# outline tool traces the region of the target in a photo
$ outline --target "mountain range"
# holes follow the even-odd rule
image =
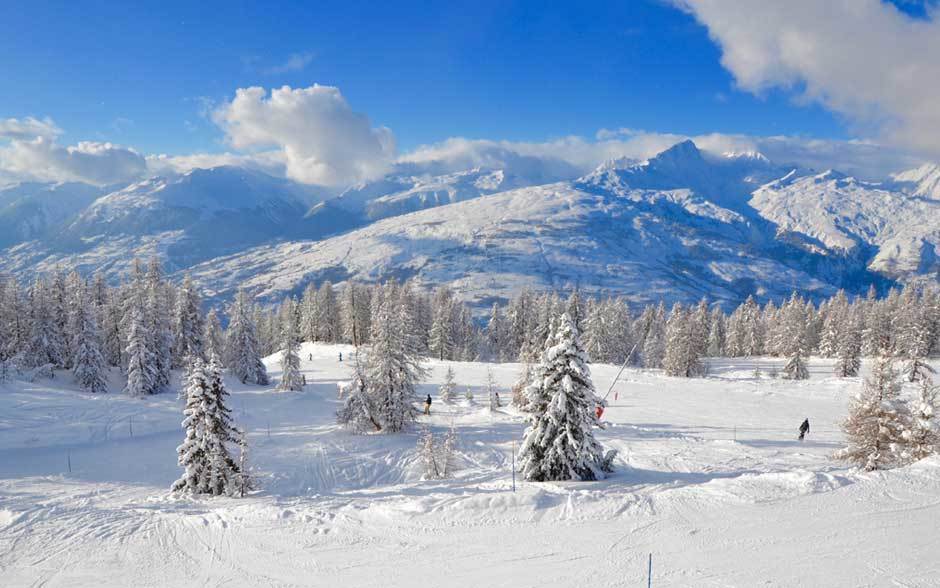
[[[898,173],[880,182],[865,182],[832,170],[815,170],[774,162],[755,152],[716,154],[702,151],[686,140],[645,161],[614,160],[579,178],[567,168],[554,174],[530,167],[477,168],[442,174],[412,166],[336,194],[236,166],[193,170],[184,174],[148,179],[125,186],[98,187],[82,184],[18,184],[0,190],[0,270],[24,278],[59,267],[102,272],[114,280],[127,271],[133,256],[160,255],[171,274],[189,272],[211,300],[226,300],[242,286],[264,302],[300,292],[310,281],[413,279],[425,287],[448,283],[478,310],[525,287],[536,289],[579,287],[587,292],[621,294],[638,304],[664,299],[690,301],[704,297],[731,305],[752,294],[761,299],[784,297],[794,289],[813,297],[829,296],[839,287],[858,294],[873,284],[880,288],[912,280],[937,280],[940,275],[940,165],[928,165]]]

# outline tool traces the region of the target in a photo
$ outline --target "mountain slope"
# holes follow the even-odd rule
[[[29,240],[48,238],[64,224],[98,198],[106,190],[91,185],[80,183],[40,183],[30,182],[15,185],[0,190],[0,248]]]
[[[789,176],[768,184],[755,191],[750,203],[763,217],[776,225],[780,234],[790,233],[802,236],[804,248],[830,256],[842,254],[863,260],[870,269],[893,278],[904,279],[914,275],[940,273],[940,200],[921,198],[888,189],[883,185],[865,182],[831,171],[804,177]]]
[[[263,299],[272,300],[300,290],[307,281],[356,279],[375,280],[415,278],[426,286],[448,283],[465,299],[485,307],[493,298],[507,298],[524,285],[537,289],[579,286],[592,293],[621,292],[637,303],[665,298],[692,301],[708,295],[712,300],[737,301],[753,293],[762,296],[783,296],[794,288],[821,294],[831,294],[834,286],[762,253],[761,237],[741,214],[718,206],[686,190],[661,191],[631,190],[620,193],[586,190],[582,184],[565,182],[505,192],[376,222],[368,227],[318,242],[304,241],[256,248],[246,252],[200,264],[193,269],[194,278],[215,296],[226,297],[242,286]]]

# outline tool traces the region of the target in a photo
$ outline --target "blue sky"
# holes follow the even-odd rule
[[[305,87],[315,83],[338,86],[354,109],[368,114],[374,123],[392,127],[402,149],[457,136],[534,141],[567,134],[592,135],[600,128],[628,127],[691,134],[717,131],[756,134],[805,134],[824,137],[845,137],[840,121],[819,106],[797,106],[781,91],[761,97],[735,90],[732,77],[719,63],[720,51],[693,17],[661,1],[642,0],[629,2],[553,3],[540,2],[392,3],[361,2],[221,3],[28,2],[6,12],[0,23],[0,58],[6,90],[0,94],[0,113],[7,117],[50,116],[65,130],[65,140],[106,140],[133,145],[142,151],[175,153],[219,149],[220,130],[199,116],[206,99],[216,102],[231,98],[236,88],[256,85]],[[304,68],[283,72],[293,54]]]
[[[867,73],[864,52],[848,47],[859,71],[841,80],[846,59],[825,45],[845,34],[843,23],[864,27],[865,44],[889,46],[876,55],[917,53],[924,76],[931,76],[938,58],[929,57],[937,28],[931,3],[901,0],[890,6],[876,0],[795,0],[777,17],[781,2],[757,0],[743,4],[710,0],[635,0],[599,2],[498,1],[376,3],[351,0],[342,2],[19,2],[7,4],[0,15],[0,122],[52,119],[56,127],[54,147],[86,141],[117,143],[145,155],[210,153],[260,150],[265,142],[286,151],[298,138],[236,136],[231,130],[243,121],[233,114],[224,125],[211,115],[232,102],[239,88],[306,88],[316,84],[337,87],[350,111],[367,116],[372,126],[389,128],[397,148],[367,147],[386,158],[455,137],[517,142],[544,142],[571,135],[593,140],[600,129],[633,129],[693,137],[710,133],[836,140],[887,138],[886,144],[912,152],[934,154],[932,140],[914,136],[924,120],[907,120],[903,112],[923,109],[877,87],[878,64]],[[808,63],[784,41],[806,31],[806,43],[819,51]],[[325,157],[323,149],[303,147],[305,163]],[[898,36],[911,37],[910,47],[891,47]],[[876,80],[860,91],[853,75]],[[919,22],[930,29],[907,35]]]

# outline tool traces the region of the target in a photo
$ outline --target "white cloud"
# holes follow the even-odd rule
[[[28,117],[23,119],[10,118],[4,119],[0,119],[0,139],[14,139],[18,140],[27,139],[31,139],[37,137],[45,137],[50,138],[58,136],[62,132],[52,120],[48,118],[40,120],[32,117]]]
[[[299,53],[291,54],[285,62],[276,66],[268,67],[263,72],[270,75],[275,75],[304,70],[314,60],[315,55],[310,52]]]
[[[229,153],[197,153],[186,155],[169,155],[163,154],[146,156],[149,173],[158,175],[163,174],[184,173],[193,169],[207,169],[223,166],[233,166],[254,169],[276,176],[285,176],[286,172],[285,160],[282,151],[270,151],[249,154]]]
[[[72,146],[60,146],[54,137],[61,132],[51,120],[24,119],[20,121],[9,119],[4,122],[5,135],[0,133],[0,137],[10,138],[6,145],[0,144],[0,173],[6,180],[67,181],[80,181],[99,185],[131,181],[140,177],[146,170],[145,158],[134,150],[109,143],[95,142],[81,142]]]
[[[883,142],[940,158],[940,102],[936,97],[940,92],[940,19],[935,11],[928,11],[928,19],[911,18],[889,3],[876,0],[793,0],[786,2],[775,0],[751,0],[744,2],[730,2],[723,0],[673,0],[707,27],[711,36],[723,49],[722,64],[731,72],[742,89],[758,94],[776,86],[797,91],[801,99],[818,102],[849,119],[861,136],[876,134]]]
[[[424,146],[399,157],[399,166],[406,171],[424,171],[428,173],[449,173],[473,167],[506,167],[532,176],[540,174],[547,179],[573,177],[587,172],[607,160],[624,158],[641,161],[653,156],[680,141],[692,139],[701,150],[717,154],[733,151],[759,151],[774,162],[818,169],[834,168],[864,179],[883,179],[893,172],[918,166],[923,160],[903,151],[870,142],[827,140],[785,136],[760,137],[717,133],[693,136],[673,133],[661,133],[630,129],[600,129],[593,140],[581,137],[569,137],[543,142],[514,142],[452,138],[436,144]]]
[[[294,89],[287,86],[272,90],[269,97],[264,87],[238,88],[234,99],[219,106],[213,114],[213,120],[225,131],[228,142],[236,149],[277,148],[283,152],[287,176],[301,182],[331,186],[346,184],[380,177],[389,167],[395,155],[394,137],[388,128],[373,128],[365,115],[353,111],[336,87],[314,85],[307,88]]]

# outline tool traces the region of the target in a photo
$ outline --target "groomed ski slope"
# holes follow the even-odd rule
[[[441,433],[454,423],[459,435],[461,470],[454,480],[421,482],[415,432],[396,436],[351,434],[334,425],[338,381],[347,379],[351,346],[305,344],[301,351],[308,387],[297,394],[230,384],[235,420],[249,429],[253,460],[264,488],[247,499],[174,498],[166,491],[179,474],[175,450],[181,439],[181,403],[174,392],[138,401],[118,393],[121,383],[115,373],[111,394],[95,397],[78,392],[68,373],[34,383],[15,381],[0,385],[0,586],[422,586],[645,586],[648,554],[653,553],[653,586],[936,586],[940,577],[940,458],[889,472],[862,473],[830,459],[842,443],[838,424],[860,379],[836,380],[825,360],[813,360],[809,382],[770,379],[771,360],[761,360],[762,378],[754,376],[755,361],[715,363],[708,379],[682,380],[647,371],[627,370],[611,398],[598,439],[621,452],[615,477],[596,483],[528,483],[518,480],[512,492],[512,444],[521,440],[524,420],[509,407],[492,414],[485,405],[486,371],[490,366],[506,403],[520,366],[430,361],[431,377],[420,391],[436,397],[431,416],[418,421]],[[458,401],[448,406],[436,398],[448,364],[456,370]],[[617,366],[593,365],[595,385],[603,394],[617,371]],[[808,416],[813,428],[805,443],[796,441],[796,426]],[[468,383],[477,397],[473,404],[462,399]],[[278,377],[276,356],[265,360],[273,377]]]

